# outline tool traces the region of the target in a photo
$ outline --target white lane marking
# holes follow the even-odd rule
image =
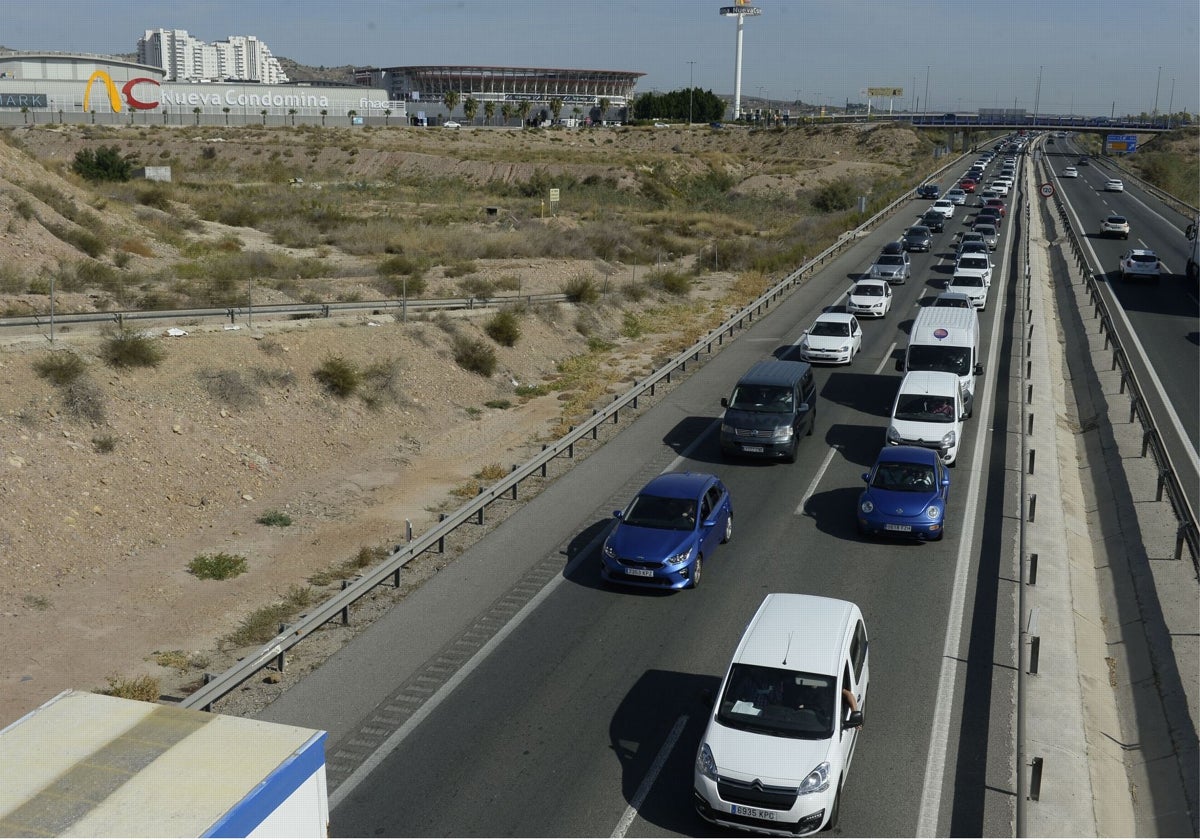
[[[874,375],[879,375],[883,368],[891,358],[892,354],[897,347],[897,343],[893,342],[889,347],[879,365],[874,371]]]
[[[954,709],[953,702],[958,669],[963,617],[971,560],[975,553],[974,540],[979,504],[983,456],[987,449],[981,427],[971,464],[971,479],[966,498],[966,506],[951,592],[934,712],[915,837],[936,837],[951,733],[950,726]],[[980,417],[989,417],[997,383],[996,377],[992,377],[980,403]],[[995,318],[987,358],[995,361],[1003,325]],[[1007,279],[1008,250],[1006,247],[1001,266],[1001,276]]]
[[[838,452],[838,448],[834,447],[829,450],[824,460],[804,494],[799,504],[795,510],[795,515],[802,515],[807,502],[818,486],[820,481],[830,464],[834,455]]]
[[[634,820],[680,736],[688,720],[688,716],[684,715],[678,719],[659,751],[649,771],[639,787],[621,819],[610,835],[611,838],[623,838]]]

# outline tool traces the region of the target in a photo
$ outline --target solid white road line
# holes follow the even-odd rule
[[[830,464],[834,456],[838,451],[837,447],[832,447],[829,451],[817,472],[803,495],[801,500],[795,511],[795,515],[802,515],[808,500],[815,491],[820,481]]]
[[[619,822],[611,834],[610,838],[623,838],[628,830],[658,777],[666,761],[683,731],[689,717],[685,715],[678,719],[659,751],[653,763]]]

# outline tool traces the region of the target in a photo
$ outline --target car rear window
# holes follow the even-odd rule
[[[1120,216],[1114,216],[1107,217],[1107,222],[1114,224],[1126,224],[1128,220],[1124,217]]]
[[[1131,254],[1131,261],[1140,263],[1153,264],[1157,264],[1158,261],[1156,255],[1140,254]]]

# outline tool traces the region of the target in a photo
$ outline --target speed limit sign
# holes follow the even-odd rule
[[[1054,185],[1048,182],[1041,185],[1039,189],[1041,196],[1045,198],[1049,198],[1053,196],[1055,191]]]

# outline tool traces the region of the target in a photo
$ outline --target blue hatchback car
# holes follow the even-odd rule
[[[867,485],[859,499],[856,515],[859,532],[865,535],[894,537],[919,540],[941,540],[944,535],[944,520],[950,485],[949,470],[942,464],[936,450],[912,446],[893,446],[882,449],[871,471],[862,475]]]
[[[704,563],[721,543],[727,542],[732,537],[732,505],[729,492],[716,475],[696,473],[665,473],[650,481],[623,511],[613,512],[617,522],[602,548],[602,576],[606,581],[642,587],[673,590],[696,587],[700,582]]]

